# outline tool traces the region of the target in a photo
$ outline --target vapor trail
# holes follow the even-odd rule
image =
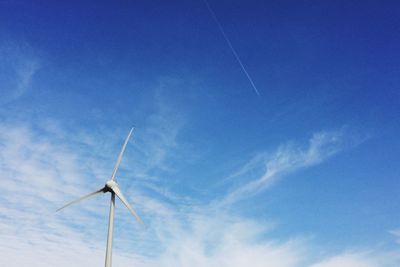
[[[254,90],[257,95],[260,95],[251,77],[247,71],[239,56],[233,46],[231,42],[225,32],[215,13],[212,9],[207,0],[203,0],[208,9],[217,25],[224,38],[231,50],[237,61],[241,67],[241,68],[245,74]]]

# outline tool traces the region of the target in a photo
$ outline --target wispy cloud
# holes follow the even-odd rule
[[[245,183],[229,192],[222,202],[224,204],[228,204],[252,195],[265,189],[275,182],[278,178],[298,170],[306,168],[320,163],[349,146],[349,137],[345,135],[343,131],[328,132],[324,131],[313,134],[305,147],[292,142],[279,146],[275,153],[269,156],[265,153],[260,154],[252,159],[240,169],[229,177],[229,179],[237,179],[246,176]],[[254,177],[255,172],[259,175],[249,181],[248,177]]]
[[[177,136],[185,121],[183,116],[176,112],[176,110],[169,106],[164,101],[164,97],[159,94],[157,94],[154,99],[154,111],[146,117],[145,124],[140,126],[139,131],[135,138],[134,145],[141,155],[133,160],[141,164],[136,164],[136,172],[139,176],[150,179],[151,171],[158,170],[167,171],[172,167],[168,164],[168,160],[175,154],[169,152],[178,150],[177,143]]]
[[[393,235],[395,238],[396,236],[396,241],[399,245],[400,243],[400,229],[394,229],[396,230],[392,230],[388,232]]]
[[[168,235],[162,235],[160,240],[164,244],[166,248],[156,260],[154,265],[169,267],[176,266],[245,266],[249,265],[256,266],[265,266],[266,262],[274,266],[295,266],[300,262],[303,241],[299,240],[291,240],[282,242],[270,240],[260,242],[259,236],[269,229],[253,221],[244,220],[239,217],[236,218],[220,212],[218,216],[213,215],[207,210],[202,210],[194,213],[190,213],[178,227],[169,228],[167,223]]]
[[[38,130],[23,124],[2,124],[0,130],[0,174],[2,178],[2,189],[0,211],[0,257],[4,266],[28,266],[35,262],[40,262],[42,266],[99,266],[103,265],[107,223],[108,197],[99,197],[97,201],[89,200],[83,205],[78,205],[56,215],[52,212],[61,204],[93,188],[100,180],[95,174],[93,166],[99,166],[104,159],[87,157],[87,147],[74,144],[78,140],[64,139],[67,134],[58,134],[64,131],[55,125]],[[135,202],[142,203],[138,210],[150,226],[147,230],[134,223],[132,216],[117,203],[117,213],[114,258],[114,266],[156,266],[160,267],[185,266],[213,266],[217,267],[262,266],[292,267],[309,266],[316,267],[345,266],[390,267],[399,263],[398,254],[386,254],[380,251],[351,253],[345,252],[315,259],[309,241],[296,235],[286,240],[280,240],[269,237],[269,233],[274,230],[268,222],[243,218],[239,215],[233,215],[226,210],[208,206],[194,204],[183,206],[173,204],[162,200],[171,193],[170,200],[176,196],[170,192],[161,192],[162,197],[135,187],[125,193],[129,199],[135,192]],[[328,157],[343,149],[340,135],[326,132],[313,135],[305,149],[292,144],[281,146],[267,162],[263,156],[246,166],[235,175],[242,175],[246,173],[260,162],[264,162],[266,173],[282,174],[321,162]],[[170,138],[162,139],[173,147],[176,132],[172,131]],[[82,165],[82,161],[93,161],[92,163]],[[171,150],[166,149],[166,161]],[[86,142],[89,147],[98,143]],[[268,186],[268,181],[259,185]],[[154,191],[163,189],[157,186]]]
[[[375,251],[367,250],[368,251],[350,252],[344,252],[338,255],[333,256],[322,260],[315,264],[313,264],[309,267],[338,267],[336,266],[345,267],[378,267],[382,266],[389,267],[393,267],[398,266],[400,254],[398,253],[379,252]]]
[[[3,63],[0,67],[0,79],[1,97],[0,104],[4,104],[17,99],[23,95],[30,88],[31,82],[33,77],[40,67],[39,59],[33,55],[32,51],[33,50],[26,46],[25,47],[12,42],[4,43],[0,43],[0,61]]]

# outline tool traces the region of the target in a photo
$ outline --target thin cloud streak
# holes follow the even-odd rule
[[[260,94],[251,77],[241,60],[238,54],[234,48],[231,42],[222,26],[222,25],[207,0],[203,0],[206,6],[217,25],[220,31],[228,45],[235,58],[239,64],[242,70],[246,76],[252,87],[255,93],[259,96],[260,96]]]
[[[5,44],[0,44],[0,58],[2,65],[0,68],[0,86],[2,89],[0,104],[6,104],[12,101],[15,101],[26,93],[30,87],[33,78],[35,74],[40,68],[40,61],[33,54],[30,48],[17,45],[13,43]]]
[[[313,264],[309,267],[338,267],[336,266],[345,267],[379,267],[383,266],[388,267],[395,267],[399,265],[400,254],[397,252],[388,253],[388,252],[367,251],[349,252],[344,252],[338,255],[333,256],[329,258],[321,260],[320,262]]]
[[[224,205],[231,204],[239,200],[253,195],[267,188],[275,182],[278,178],[298,170],[306,168],[320,163],[337,153],[346,148],[348,144],[343,132],[317,132],[308,140],[308,145],[305,149],[299,145],[291,143],[280,146],[277,150],[270,158],[263,155],[259,155],[254,158],[241,169],[229,177],[232,178],[240,176],[245,176],[254,169],[262,167],[264,170],[260,176],[243,184],[239,187],[232,190],[224,197],[220,204]]]
[[[396,241],[399,245],[400,243],[400,229],[394,229],[396,230],[392,230],[388,232],[393,235],[395,238],[396,236]]]

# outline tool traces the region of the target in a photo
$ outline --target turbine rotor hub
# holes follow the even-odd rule
[[[113,180],[108,180],[105,185],[106,188],[111,189],[112,189],[118,186],[118,184]]]

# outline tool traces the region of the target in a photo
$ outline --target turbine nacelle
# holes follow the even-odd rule
[[[113,189],[119,186],[118,185],[114,180],[108,180],[105,185],[104,190],[105,188],[105,192],[114,192],[114,190]]]

